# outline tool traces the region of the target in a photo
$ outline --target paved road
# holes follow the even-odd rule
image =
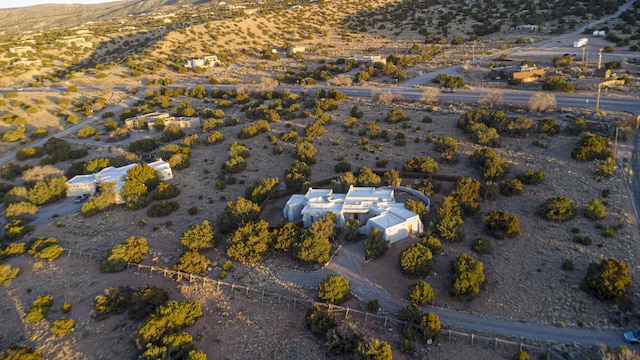
[[[594,345],[605,344],[613,348],[624,344],[621,331],[594,331],[583,329],[573,329],[552,327],[514,321],[507,321],[474,314],[433,307],[423,307],[423,311],[431,311],[438,314],[442,323],[456,326],[470,330],[521,337],[521,338],[572,344]],[[292,270],[284,270],[276,274],[281,280],[294,283],[304,288],[316,288],[318,283],[328,274],[337,274],[346,278],[350,281],[352,292],[359,298],[365,301],[377,299],[383,309],[396,313],[403,307],[409,305],[407,301],[392,297],[387,291],[376,285],[373,280],[365,277],[361,271],[361,263],[364,256],[364,247],[363,242],[346,244],[338,250],[328,265],[316,271],[308,272],[300,272]]]

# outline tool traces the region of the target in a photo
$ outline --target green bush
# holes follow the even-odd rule
[[[420,219],[423,223],[426,223],[429,211],[427,204],[420,200],[407,199],[404,204],[404,208],[418,215]]]
[[[604,160],[595,160],[593,167],[593,174],[597,177],[605,178],[609,178],[615,174],[616,168],[616,161],[612,158],[608,158]]]
[[[337,173],[345,173],[351,171],[352,166],[351,165],[351,164],[347,162],[342,161],[337,164],[336,164],[334,168]]]
[[[36,227],[29,226],[25,220],[17,219],[5,225],[4,229],[6,238],[12,240],[20,238],[26,234],[34,230]]]
[[[125,209],[133,211],[147,206],[149,202],[148,195],[148,188],[142,183],[136,180],[129,179],[125,183],[121,189],[121,197],[125,204]]]
[[[164,335],[173,334],[185,327],[193,325],[203,314],[200,302],[190,300],[185,302],[170,301],[166,304],[159,307],[154,314],[148,317],[135,333],[135,342],[138,349],[149,349],[150,345],[156,344],[162,345]],[[170,354],[165,354],[168,359]]]
[[[429,248],[432,253],[432,254],[436,254],[440,252],[442,249],[441,241],[439,239],[432,235],[426,235],[428,236],[424,237],[420,240],[420,244],[421,244]]]
[[[68,319],[65,318],[54,321],[51,327],[51,333],[56,337],[62,337],[69,334],[74,330],[75,326],[75,321],[72,319]]]
[[[540,170],[532,171],[534,170],[528,170],[523,173],[516,176],[516,178],[522,182],[523,184],[530,185],[536,185],[541,183],[544,179],[544,172]]]
[[[183,233],[180,239],[181,243],[189,250],[197,251],[211,248],[217,245],[217,242],[215,236],[215,229],[211,225],[208,220],[204,220],[201,225],[192,225]]]
[[[586,132],[583,135],[578,145],[571,153],[572,158],[579,161],[605,160],[609,158],[613,157],[613,153],[609,148],[609,139],[605,137]]]
[[[307,309],[305,317],[305,321],[307,326],[315,335],[324,337],[328,331],[336,326],[336,321],[332,313],[321,309],[318,305],[314,304],[312,308]]]
[[[418,280],[411,285],[409,289],[408,296],[409,300],[415,303],[422,305],[427,304],[431,304],[435,293],[432,287],[426,282],[422,280]]]
[[[514,237],[520,234],[520,224],[518,218],[514,215],[512,215],[504,211],[491,211],[485,215],[484,220],[486,228],[488,234],[498,239],[501,239]]]
[[[147,163],[143,163],[136,166],[130,169],[127,174],[127,178],[130,180],[135,180],[145,185],[148,191],[152,191],[156,189],[160,182],[158,178],[156,170],[148,165]]]
[[[433,158],[429,157],[414,157],[408,161],[403,164],[403,169],[410,172],[431,173],[435,172],[438,168],[438,164]]]
[[[152,204],[147,210],[147,215],[151,217],[159,217],[166,216],[178,210],[180,207],[178,203],[174,201],[161,200],[161,201]]]
[[[390,241],[383,238],[383,234],[381,232],[378,228],[371,228],[367,237],[364,244],[365,250],[365,257],[368,259],[376,259],[382,257],[386,252],[389,249]]]
[[[464,229],[464,222],[462,218],[462,210],[460,206],[451,196],[447,196],[440,201],[436,211],[436,215],[429,223],[429,231],[439,238],[451,241],[460,241],[465,238]]]
[[[247,188],[245,192],[245,197],[253,202],[258,204],[262,204],[267,197],[273,193],[277,192],[279,187],[279,180],[276,176],[275,178],[264,178],[259,180],[254,183],[252,187]]]
[[[351,286],[348,280],[338,275],[328,275],[318,283],[318,298],[323,301],[330,304],[339,304],[351,298]]]
[[[218,216],[217,225],[219,231],[224,234],[230,233],[240,226],[248,222],[253,221],[257,218],[260,213],[260,209],[259,205],[251,201],[241,197],[240,197],[233,201],[228,202],[222,213]]]
[[[66,314],[70,312],[72,308],[72,307],[71,303],[67,302],[64,302],[61,308],[61,312],[64,314]]]
[[[363,336],[355,330],[352,326],[347,323],[343,323],[328,330],[326,334],[325,350],[327,354],[336,356],[342,354],[351,354],[362,340]]]
[[[295,258],[302,261],[323,264],[329,261],[331,254],[331,244],[330,240],[327,236],[320,234],[316,234],[309,231],[305,231],[296,242],[292,244],[292,253]]]
[[[152,196],[154,200],[164,200],[173,198],[178,196],[181,192],[179,188],[175,185],[168,183],[160,182],[157,188],[153,191]]]
[[[500,182],[499,186],[500,192],[503,196],[513,196],[522,194],[524,190],[521,181],[517,179],[512,180],[507,180]]]
[[[477,238],[473,240],[472,245],[472,250],[477,253],[480,254],[485,254],[490,253],[492,249],[492,245],[490,240],[489,239],[481,238]]]
[[[23,254],[27,251],[26,243],[22,242],[14,242],[9,244],[1,251],[0,252],[0,259],[9,257],[16,256]]]
[[[95,134],[96,136],[96,130],[92,127],[88,125],[86,125],[81,129],[79,130],[77,134],[78,138],[82,139],[94,136]]]
[[[227,239],[227,256],[236,261],[244,263],[255,263],[259,261],[269,249],[270,244],[272,239],[272,235],[269,230],[269,224],[263,219],[258,222],[247,222],[236,229]]]
[[[481,185],[478,180],[466,177],[458,179],[453,186],[450,195],[461,206],[465,213],[471,215],[476,214],[481,210],[481,206],[479,202]]]
[[[150,248],[145,238],[141,237],[130,236],[124,243],[118,244],[111,248],[105,257],[101,262],[100,267],[102,272],[117,272],[125,270],[128,263],[140,263],[149,252]]]
[[[546,133],[548,135],[557,135],[560,131],[560,127],[557,123],[555,119],[545,119],[538,122],[538,132],[542,133]]]
[[[419,243],[415,243],[403,250],[399,255],[399,262],[401,270],[405,273],[414,276],[424,276],[431,270],[433,263],[432,254],[429,248]]]
[[[197,251],[188,251],[182,254],[178,262],[172,268],[173,270],[201,276],[205,276],[207,274],[208,270],[212,263],[209,259],[204,256]]]
[[[561,267],[562,270],[567,271],[572,271],[574,268],[573,262],[571,260],[567,259],[563,260]]]
[[[520,350],[514,355],[513,360],[529,360],[530,358],[529,354],[522,350]]]
[[[420,330],[422,334],[424,339],[436,339],[439,337],[441,329],[441,325],[439,317],[436,313],[430,312],[421,316],[420,325]]]
[[[587,270],[587,276],[583,286],[586,291],[594,295],[601,300],[610,300],[622,297],[626,292],[630,284],[631,280],[629,272],[629,267],[625,262],[612,259],[605,259],[598,263],[590,263]]]
[[[468,255],[463,253],[456,258],[452,263],[452,268],[453,274],[449,288],[452,296],[461,301],[467,301],[476,297],[480,290],[480,286],[485,280],[485,276],[483,270],[483,263],[474,259]]]
[[[36,147],[29,147],[20,149],[16,154],[17,159],[22,161],[34,158],[38,158],[42,156],[43,154],[43,148],[39,146],[34,146]]]
[[[606,215],[606,209],[604,205],[599,199],[595,198],[589,202],[585,207],[585,217],[594,220],[598,220],[604,218]]]
[[[52,261],[59,257],[63,253],[63,249],[58,243],[57,238],[44,238],[42,237],[37,239],[33,240],[28,251],[31,256],[39,257],[43,260]]]
[[[564,196],[558,196],[547,200],[543,203],[537,207],[536,212],[537,214],[547,220],[563,221],[572,219],[576,216],[576,211],[574,203],[568,198]]]
[[[8,348],[0,352],[0,359],[7,360],[41,360],[42,358],[37,350],[34,350],[31,346],[15,344],[12,343]]]
[[[386,342],[377,340],[378,339],[373,339],[368,342],[360,342],[357,347],[355,351],[355,359],[368,359],[391,360],[392,358],[392,350],[390,344]]]
[[[9,264],[0,264],[0,285],[9,285],[14,278],[21,272],[20,268],[14,267],[13,267]]]
[[[32,203],[27,201],[22,201],[24,202],[12,203],[8,204],[6,208],[5,217],[10,220],[17,219],[28,220],[32,219],[33,215],[38,211],[38,207]]]
[[[44,296],[39,296],[35,299],[31,308],[28,312],[26,317],[27,321],[35,323],[40,321],[46,318],[50,310],[53,305],[53,297],[50,295],[42,295]]]

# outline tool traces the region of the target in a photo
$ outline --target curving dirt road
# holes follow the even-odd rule
[[[429,307],[424,309],[438,314],[442,323],[447,325],[459,327],[472,331],[476,331],[514,336],[526,339],[531,339],[569,344],[597,345],[605,344],[613,348],[619,345],[624,345],[621,332],[608,331],[602,332],[588,330],[551,327],[512,321],[496,319],[474,314],[433,307]],[[364,248],[363,241],[342,246],[334,255],[331,261],[324,268],[310,272],[303,272],[291,270],[285,270],[275,273],[281,280],[294,283],[304,288],[316,288],[318,283],[329,274],[338,274],[349,280],[353,294],[360,299],[378,299],[381,308],[396,314],[403,307],[407,306],[409,302],[394,297],[361,273],[361,264],[364,257]]]

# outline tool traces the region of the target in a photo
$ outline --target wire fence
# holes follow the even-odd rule
[[[174,270],[162,267],[133,263],[127,263],[127,270],[160,274],[164,277],[176,281],[187,281],[192,284],[200,283],[221,292],[226,292],[232,295],[240,294],[249,299],[285,306],[292,306],[300,310],[305,310],[315,305],[343,319],[369,327],[376,326],[385,329],[394,326],[402,328],[409,325],[416,326],[387,313],[376,313],[320,302],[313,300],[276,293],[228,282]],[[548,360],[566,359],[549,347],[527,344],[522,341],[518,342],[496,337],[491,337],[448,329],[443,329],[440,333],[440,340],[452,343],[466,343],[473,347],[480,347],[498,352],[513,354],[520,350],[525,351],[530,355],[537,357],[544,357]],[[94,254],[65,249],[68,258],[72,255],[92,260],[101,258]]]

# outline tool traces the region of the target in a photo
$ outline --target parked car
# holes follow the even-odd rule
[[[452,93],[456,91],[454,90],[456,89],[452,88],[446,87],[448,88],[444,88],[443,91],[443,92],[448,93]]]
[[[630,330],[624,333],[624,341],[631,344],[640,343],[640,329],[633,329],[635,330]]]
[[[77,196],[74,200],[75,203],[81,203],[85,201],[89,198],[89,194],[82,194],[84,195]]]

